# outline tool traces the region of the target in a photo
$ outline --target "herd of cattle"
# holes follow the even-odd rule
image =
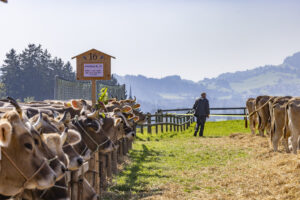
[[[145,115],[139,110],[140,105],[134,100],[122,100],[110,99],[106,105],[102,104],[96,109],[84,100],[72,100],[68,102],[47,100],[41,102],[19,103],[9,97],[0,101],[0,199],[18,198],[23,199],[69,199],[68,183],[65,174],[68,171],[78,170],[84,162],[88,161],[96,151],[107,154],[117,150],[123,140],[132,141],[135,136],[135,128],[137,124],[144,123],[145,119]],[[91,185],[90,181],[84,178],[83,182],[82,199],[98,199],[97,194]],[[117,165],[116,161],[113,165]]]
[[[263,136],[265,131],[270,137],[271,143],[273,147],[274,151],[278,151],[278,147],[280,139],[282,139],[282,143],[287,153],[291,151],[296,154],[299,147],[300,142],[299,138],[300,134],[300,97],[282,96],[259,96],[255,98],[249,98],[246,103],[246,106],[249,112],[250,128],[254,135],[257,127],[260,135]]]

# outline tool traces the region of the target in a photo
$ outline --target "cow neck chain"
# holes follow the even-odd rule
[[[93,153],[97,152],[101,146],[102,146],[107,143],[110,139],[107,135],[106,137],[108,138],[102,143],[98,144],[90,135],[81,125],[78,120],[78,117],[75,117],[75,122],[79,127],[88,137],[97,147],[96,149]]]

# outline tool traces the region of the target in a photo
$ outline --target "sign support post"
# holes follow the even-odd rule
[[[96,102],[96,80],[91,80],[92,82],[92,88],[91,86],[92,92],[91,90],[92,98],[92,105],[94,106]]]

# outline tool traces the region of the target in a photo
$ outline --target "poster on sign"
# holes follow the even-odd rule
[[[102,77],[104,76],[103,69],[103,63],[95,63],[93,64],[84,64],[84,77]]]

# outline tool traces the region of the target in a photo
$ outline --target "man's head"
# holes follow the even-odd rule
[[[204,92],[200,94],[202,95],[201,96],[202,98],[206,98],[206,93]]]

